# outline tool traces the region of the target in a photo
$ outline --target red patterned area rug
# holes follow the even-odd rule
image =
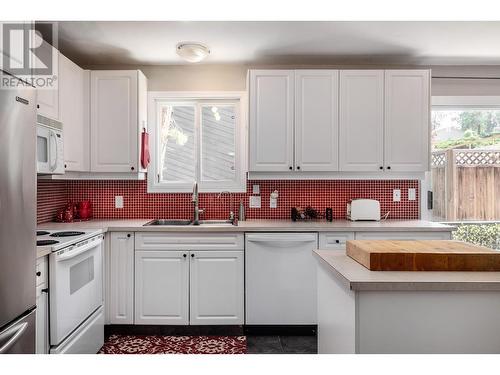
[[[135,335],[111,335],[106,341],[98,354],[246,354],[247,348],[246,336],[157,336]]]

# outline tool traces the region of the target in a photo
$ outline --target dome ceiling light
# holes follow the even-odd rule
[[[188,62],[192,63],[196,63],[201,61],[205,59],[210,53],[210,51],[208,47],[200,43],[188,42],[182,42],[176,45],[176,50],[177,54],[183,59]]]

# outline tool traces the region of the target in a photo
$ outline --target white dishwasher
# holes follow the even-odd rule
[[[308,325],[317,324],[316,307],[316,265],[312,251],[317,249],[317,233],[258,233],[246,235],[245,263],[246,291],[246,325]]]

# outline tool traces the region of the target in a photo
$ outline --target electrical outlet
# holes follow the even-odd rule
[[[118,209],[124,208],[124,201],[123,196],[115,196],[115,208],[120,208]]]
[[[252,187],[252,193],[255,194],[260,194],[260,185],[256,184],[255,183]]]
[[[261,208],[261,197],[259,196],[250,196],[249,199],[249,207],[252,208]]]
[[[409,188],[408,191],[408,199],[409,201],[413,201],[416,200],[416,189],[414,188]]]
[[[277,208],[277,198],[270,198],[270,203],[269,207],[275,209]]]
[[[399,189],[394,189],[393,192],[393,202],[400,202],[401,200],[401,190]]]

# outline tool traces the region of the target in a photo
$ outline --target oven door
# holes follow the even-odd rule
[[[58,345],[87,318],[103,304],[102,290],[103,286],[102,243],[102,234],[73,246],[50,254],[50,271],[49,275],[50,281],[49,295],[50,299],[50,345]]]

